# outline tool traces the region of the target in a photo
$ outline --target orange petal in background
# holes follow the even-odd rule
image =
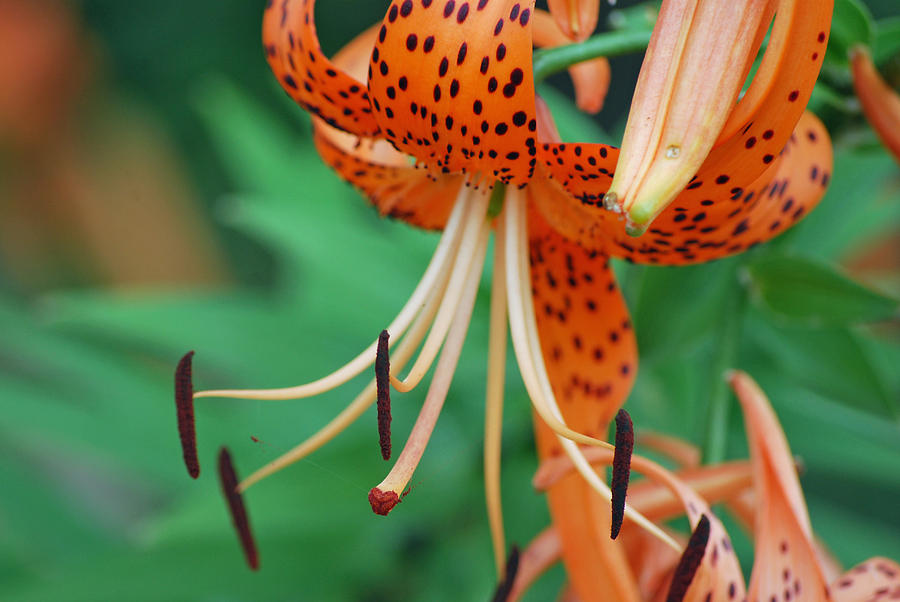
[[[599,16],[599,0],[548,0],[547,4],[550,12],[555,19],[560,30],[571,42],[582,41],[590,36],[596,28]]]
[[[858,45],[851,50],[851,64],[854,88],[859,99],[864,114],[886,148],[900,161],[900,95],[887,85],[878,72],[867,49]]]
[[[588,113],[596,113],[601,110],[609,87],[611,74],[609,62],[604,56],[570,66],[568,70],[575,90],[575,98],[576,106],[581,110]],[[559,26],[549,13],[535,10],[533,38],[535,47],[551,48],[572,43],[571,39],[560,30]]]
[[[749,599],[769,600],[773,596],[781,599],[789,594],[792,600],[822,600],[827,589],[827,581],[817,560],[808,514],[788,444],[780,425],[765,395],[755,382],[744,373],[736,372],[729,379],[742,406],[753,468],[757,499],[754,540],[755,558],[749,589]]]

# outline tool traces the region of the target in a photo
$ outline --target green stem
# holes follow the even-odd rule
[[[735,369],[737,363],[741,333],[747,301],[747,291],[737,280],[737,274],[743,265],[739,264],[730,285],[720,322],[712,367],[712,383],[708,410],[705,441],[703,448],[703,460],[705,464],[712,464],[724,461],[726,456],[728,424],[732,400],[729,386],[725,378],[727,371]]]
[[[621,30],[596,35],[580,43],[539,50],[534,53],[533,63],[535,84],[539,83],[552,74],[562,71],[575,64],[603,56],[608,57],[644,51],[649,43],[651,30]]]

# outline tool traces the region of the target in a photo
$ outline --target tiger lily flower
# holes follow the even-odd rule
[[[831,168],[831,146],[823,125],[784,92],[785,86],[801,90],[804,99],[813,85],[824,51],[831,4],[820,0],[781,0],[763,69],[767,82],[741,110],[741,124],[721,146],[713,171],[706,170],[659,215],[650,236],[634,241],[625,232],[618,215],[602,207],[619,155],[617,148],[597,143],[561,143],[547,108],[536,96],[532,74],[532,47],[554,21],[535,17],[534,3],[508,0],[398,0],[391,3],[383,22],[357,37],[331,61],[323,55],[316,37],[313,0],[270,0],[264,16],[263,35],[268,63],[288,94],[314,116],[314,141],[324,161],[363,193],[380,213],[443,234],[419,285],[383,335],[348,364],[312,383],[279,389],[192,391],[189,357],[178,370],[180,423],[188,469],[198,475],[192,411],[193,399],[211,397],[281,400],[313,396],[340,385],[375,364],[376,377],[332,422],[308,440],[239,482],[239,492],[321,447],[378,400],[382,454],[390,456],[388,385],[403,393],[417,387],[433,363],[437,364],[417,422],[391,472],[368,496],[374,512],[385,515],[401,501],[444,403],[468,327],[492,229],[496,236],[486,403],[486,487],[496,559],[501,575],[505,559],[498,478],[500,426],[507,331],[536,416],[538,452],[543,459],[565,454],[578,470],[549,487],[548,498],[575,591],[586,601],[599,584],[617,591],[617,600],[637,600],[622,549],[610,540],[609,489],[585,459],[581,445],[609,449],[604,433],[631,389],[637,366],[636,344],[628,312],[609,265],[610,256],[643,263],[677,265],[707,261],[740,252],[782,232],[815,206],[825,190]],[[649,520],[629,508],[628,517],[665,545],[678,545]],[[763,171],[743,167],[744,163],[762,164]]]
[[[900,95],[889,86],[880,75],[867,49],[862,46],[856,46],[851,51],[851,71],[853,78],[853,85],[865,116],[886,148],[900,161]]]
[[[900,598],[900,565],[890,559],[875,557],[844,573],[828,577],[833,571],[813,535],[795,464],[786,437],[765,394],[749,376],[737,371],[728,377],[742,407],[751,461],[734,461],[715,466],[691,466],[673,474],[643,459],[632,466],[650,478],[633,483],[629,491],[629,503],[647,517],[659,522],[685,512],[696,526],[698,511],[710,520],[710,536],[699,568],[684,594],[683,600],[754,600],[859,602]],[[659,600],[670,587],[679,558],[672,551],[628,525],[623,529],[622,540],[641,600]],[[507,601],[516,601],[539,575],[561,558],[561,539],[555,525],[537,536],[522,554]],[[753,568],[747,590],[727,536],[706,503],[723,502],[730,507],[739,507],[738,517],[750,511],[755,551]],[[567,459],[559,457],[545,460],[533,481],[538,489],[550,487],[573,468]],[[609,463],[607,450],[592,449],[585,453],[593,464]],[[645,446],[665,453],[672,449],[671,445],[659,446],[648,440]],[[610,591],[598,593],[597,599],[616,599]],[[747,507],[748,493],[755,502]]]

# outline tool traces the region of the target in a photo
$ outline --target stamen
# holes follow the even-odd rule
[[[525,202],[517,188],[510,188],[504,208],[506,225],[497,232],[505,241],[506,247],[507,276],[509,280],[508,296],[509,316],[514,349],[521,373],[534,408],[541,418],[556,434],[565,453],[588,484],[608,501],[612,498],[610,489],[591,467],[576,443],[614,449],[610,444],[576,432],[566,426],[552,390],[543,360],[531,295],[530,275],[528,266],[526,218],[524,211]],[[626,515],[649,533],[679,552],[681,548],[674,539],[642,515],[630,508],[625,508]]]
[[[619,533],[624,519],[625,505],[630,473],[631,460],[634,444],[634,434],[632,422],[629,415],[624,409],[620,409],[616,417],[616,433],[615,438],[616,444],[614,453],[611,486],[612,495],[611,506],[612,512],[611,537],[614,541]]]
[[[229,451],[223,446],[219,452],[218,465],[220,482],[232,519],[235,528],[238,534],[249,567],[253,570],[259,570],[259,560],[256,545],[251,530],[243,499],[238,489],[238,480]]]
[[[506,569],[504,579],[498,584],[491,602],[507,602],[513,587],[518,570],[519,562],[519,551],[517,546],[513,545],[510,551],[509,557],[506,561]]]
[[[471,190],[463,186],[434,254],[422,278],[405,305],[386,329],[396,338],[402,336],[419,312],[423,303],[434,289],[443,288],[450,273],[449,266],[455,254],[462,235],[463,219],[467,214],[470,203]],[[213,397],[264,400],[283,400],[296,399],[315,396],[348,382],[374,363],[378,342],[375,341],[355,358],[342,367],[330,374],[315,381],[294,387],[250,390],[209,390],[195,393],[194,398]]]
[[[402,381],[395,376],[391,376],[391,383],[398,392],[409,392],[419,384],[433,363],[438,354],[453,320],[466,284],[473,258],[478,249],[479,236],[483,226],[491,192],[480,190],[475,193],[471,210],[466,218],[465,228],[441,306],[421,351],[409,373]]]
[[[411,433],[398,460],[386,478],[369,493],[370,503],[374,495],[379,505],[373,504],[373,510],[377,513],[384,507],[379,503],[391,492],[399,496],[408,483],[423,454],[443,405],[459,358],[468,328],[481,276],[489,232],[489,225],[485,218],[485,214],[481,213],[482,225],[477,244],[475,258],[467,276],[461,300],[455,314],[424,403]]]
[[[710,522],[706,514],[703,514],[690,538],[686,548],[677,565],[667,597],[665,602],[682,602],[701,564],[707,545],[710,533]]]
[[[177,366],[175,373],[175,398],[179,433],[183,452],[183,458],[189,474],[192,478],[197,479],[200,472],[196,441],[196,433],[193,398],[194,400],[192,377],[192,358],[195,351],[190,351],[182,357]]]
[[[495,238],[489,333],[488,364],[486,389],[484,455],[484,469],[485,495],[492,542],[498,575],[504,574],[505,552],[505,536],[504,532],[500,478],[504,391],[507,338],[506,279],[504,269],[504,245],[500,244],[499,238]],[[502,219],[496,226],[502,228]],[[494,188],[500,187],[499,182]]]
[[[391,419],[389,339],[389,334],[387,330],[383,330],[379,337],[375,365],[375,379],[376,383],[379,439],[382,456],[384,460],[389,460],[391,455],[391,435],[390,431]]]
[[[750,461],[742,460],[717,465],[688,469],[672,475],[710,504],[731,501],[740,493],[752,487],[752,469]],[[665,520],[684,512],[684,505],[677,490],[663,479],[657,477],[651,480],[645,480],[629,485],[633,506],[643,514],[655,521]],[[570,459],[564,456],[557,456],[543,460],[531,482],[536,491],[543,492],[576,469]],[[604,448],[588,448],[583,450],[584,455],[591,465],[611,465],[612,453]],[[633,469],[639,472],[665,470],[661,467],[653,467],[647,458],[634,454],[631,463]],[[663,487],[653,481],[662,481]]]
[[[241,492],[246,491],[252,485],[309,455],[330,441],[362,415],[376,400],[376,383],[373,378],[363,390],[342,412],[316,433],[287,452],[259,469],[242,481],[239,488]],[[391,355],[392,365],[401,370],[409,361],[424,336],[437,311],[443,288],[439,288],[432,291],[424,307],[409,331]]]

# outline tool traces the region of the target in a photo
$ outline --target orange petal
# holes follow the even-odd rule
[[[561,546],[559,537],[555,528],[551,527],[543,531],[531,541],[520,557],[518,570],[511,590],[507,602],[515,602],[520,599],[537,579],[561,558]]]
[[[626,308],[605,256],[590,253],[562,237],[547,225],[535,210],[529,214],[532,283],[537,324],[549,377],[566,423],[579,432],[605,438],[606,427],[630,391],[636,367],[636,347]],[[608,502],[599,497],[578,474],[570,474],[551,487],[547,495],[553,521],[562,542],[563,556],[569,578],[576,592],[585,602],[609,600],[637,601],[638,593],[621,547],[610,539],[610,511]],[[557,436],[539,420],[535,420],[539,454],[544,459],[561,453]]]
[[[453,208],[460,186],[464,185],[464,176],[432,176],[428,171],[411,166],[404,155],[393,149],[387,142],[368,139],[357,139],[316,120],[314,124],[314,140],[317,149],[324,162],[332,167],[340,176],[358,189],[376,208],[380,214],[403,221],[425,229],[439,229],[443,228]]]
[[[671,0],[663,3],[641,70],[633,98],[615,176],[607,198],[608,203],[614,203],[625,214],[630,232],[641,234],[655,218],[688,184],[708,155],[728,118],[757,50],[760,30],[764,28],[763,19],[771,16],[767,0],[751,0],[743,2],[718,2],[714,0]]]
[[[827,598],[827,583],[816,557],[808,514],[787,441],[767,398],[752,379],[744,373],[737,372],[732,375],[730,380],[743,409],[754,474],[757,497],[755,527],[755,558],[749,590],[749,599],[768,600],[774,596],[782,600],[790,595],[793,600],[822,600]]]
[[[582,111],[589,113],[596,113],[601,110],[609,87],[611,74],[609,62],[604,56],[573,65],[568,69],[575,90],[576,104]],[[549,13],[539,10],[534,13],[534,46],[539,47],[555,47],[571,43],[571,39],[564,34]]]
[[[599,0],[547,0],[548,7],[562,32],[571,41],[583,41],[593,33],[597,25],[599,14]]]
[[[463,180],[461,176],[435,176],[413,166],[408,156],[397,151],[388,142],[371,138],[358,138],[329,126],[319,119],[313,119],[314,141],[323,160],[367,197],[381,214],[403,220],[413,225],[427,229],[440,229],[446,223]],[[379,24],[358,36],[334,56],[334,64],[352,76],[365,76],[371,53],[380,28]]]
[[[696,468],[700,466],[701,458],[701,450],[694,444],[667,434],[648,431],[642,431],[636,434],[636,445],[643,449],[649,449],[661,454],[673,461],[681,468]]]
[[[263,42],[268,63],[279,82],[288,94],[305,109],[337,128],[359,135],[374,135],[380,130],[372,115],[366,86],[332,64],[322,53],[316,33],[313,13],[316,0],[269,0],[263,17]]]
[[[900,162],[900,97],[882,78],[875,66],[867,49],[858,45],[851,52],[851,64],[854,87],[866,118],[885,146]]]
[[[746,93],[732,112],[714,148],[703,165],[697,179],[704,182],[714,180],[720,175],[728,175],[732,186],[747,188],[769,167],[765,157],[776,157],[792,135],[797,133],[798,122],[803,114],[821,67],[830,28],[833,0],[778,0],[775,19],[767,49],[759,69]]]
[[[627,525],[623,528],[622,543],[625,548],[629,563],[636,577],[641,599],[648,602],[665,600],[672,574],[680,558],[679,554],[668,545],[645,531]],[[676,536],[682,545],[687,540],[681,536]]]
[[[536,151],[534,93],[532,70],[532,2],[515,2],[511,0],[424,2],[405,0],[392,6],[383,23],[370,64],[369,87],[376,118],[386,136],[400,150],[416,157],[434,171],[476,173],[508,183],[524,184],[532,175]]]
[[[634,262],[667,265],[693,264],[729,256],[766,241],[790,227],[811,211],[823,196],[830,178],[833,160],[830,140],[824,127],[814,115],[805,112],[783,152],[759,157],[755,150],[756,140],[740,153],[747,161],[769,162],[770,168],[754,182],[742,187],[730,174],[711,171],[705,167],[697,177],[654,222],[646,235],[636,239],[625,235],[612,212],[603,210],[599,205],[610,178],[603,171],[616,157],[615,149],[593,145],[548,145],[552,155],[541,168],[552,174],[553,184],[562,183],[564,190],[558,190],[554,196],[552,186],[538,205],[555,227],[568,237],[589,248],[601,249]],[[599,165],[602,157],[606,162],[599,172],[587,172],[591,157]]]
[[[900,565],[890,559],[875,557],[853,568],[831,585],[832,598],[836,602],[861,602],[900,599]]]

